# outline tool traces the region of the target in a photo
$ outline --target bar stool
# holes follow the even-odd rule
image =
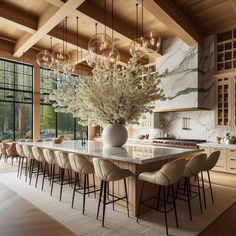
[[[74,153],[69,153],[68,157],[71,168],[75,173],[75,181],[74,186],[72,199],[72,203],[71,207],[73,208],[75,193],[76,192],[83,194],[83,213],[84,215],[85,207],[85,198],[87,194],[94,193],[95,199],[96,197],[96,191],[100,191],[96,189],[95,181],[94,177],[94,173],[95,173],[93,164],[85,157],[81,155]],[[78,183],[79,183],[79,176],[80,174],[84,175],[84,186],[82,187],[76,188]],[[89,174],[92,174],[93,178],[93,185],[90,186],[89,183]],[[83,188],[83,193],[78,190],[82,190]],[[90,191],[90,188],[92,188],[94,189]]]
[[[35,159],[36,160],[38,165],[37,170],[36,180],[35,184],[35,188],[37,187],[38,179],[40,172],[40,166],[41,168],[41,174],[43,174],[42,169],[43,171],[43,165],[45,162],[43,151],[43,149],[38,147],[33,146],[32,149],[33,154]]]
[[[99,158],[94,158],[93,161],[95,172],[97,176],[101,178],[102,182],[101,183],[99,199],[97,213],[97,219],[98,219],[102,195],[103,193],[103,208],[102,225],[104,228],[105,210],[105,206],[108,204],[113,203],[119,200],[126,199],[128,217],[129,215],[128,194],[127,189],[126,178],[133,175],[131,171],[127,169],[122,169],[110,162],[110,161]],[[123,197],[119,197],[113,194],[112,193],[113,200],[108,202],[107,203],[107,188],[110,182],[111,182],[115,181],[123,179],[124,180],[125,196]],[[111,194],[108,193],[110,196]]]
[[[192,158],[187,164],[185,168],[182,176],[184,179],[184,196],[185,194],[185,188],[187,193],[187,197],[189,212],[190,220],[192,220],[192,215],[191,204],[190,200],[193,198],[192,193],[196,193],[198,196],[199,200],[199,204],[201,213],[202,213],[202,206],[200,188],[199,179],[198,175],[201,171],[202,170],[207,157],[207,155],[203,153],[200,154]],[[197,193],[191,190],[190,178],[192,177],[196,177],[197,181],[197,185],[198,191]],[[178,189],[177,187],[176,198],[179,193],[179,182],[178,184]],[[186,200],[181,198],[180,198],[182,200]]]
[[[168,225],[167,214],[170,210],[174,209],[177,229],[179,227],[178,224],[178,220],[176,206],[175,198],[174,187],[173,185],[179,181],[184,171],[187,161],[183,159],[179,160],[177,160],[166,163],[159,171],[151,172],[144,172],[140,174],[139,173],[138,179],[142,181],[140,197],[137,216],[137,223],[139,219],[140,207],[142,205],[152,208],[165,214],[166,235],[167,233],[168,235]],[[144,182],[153,183],[151,184],[159,185],[159,190],[157,196],[157,204],[156,209],[151,206],[144,203],[150,200],[152,200],[150,198],[146,200],[142,201],[142,197],[144,186]],[[167,188],[171,187],[173,200],[173,207],[168,210],[167,209],[166,203],[168,202]],[[163,189],[163,193],[164,211],[159,208],[161,189]]]
[[[68,153],[61,151],[56,151],[54,152],[55,158],[55,163],[59,166],[60,170],[60,195],[59,199],[61,202],[62,195],[63,185],[69,184],[71,183],[70,178],[70,172],[69,170],[71,169],[68,157]],[[52,196],[53,188],[54,179],[55,171],[55,166],[53,169],[53,176],[51,188],[51,194]],[[68,178],[69,182],[64,182],[65,169],[66,170],[68,170]]]
[[[17,143],[16,144],[16,150],[18,154],[19,158],[18,165],[17,177],[20,177],[21,180],[22,170],[23,168],[24,160],[26,160],[26,167],[24,168],[27,168],[27,159],[24,155],[23,149],[21,144]]]
[[[11,158],[12,160],[12,164],[13,166],[13,162],[14,158],[18,158],[18,154],[16,148],[16,143],[14,142],[12,143],[11,143],[9,147],[6,149],[7,157],[7,158]]]
[[[25,181],[27,181],[28,175],[29,173],[29,179],[30,179],[29,183],[31,186],[32,176],[34,172],[35,174],[34,167],[34,163],[35,159],[33,154],[32,151],[32,145],[28,145],[24,144],[22,146],[24,154],[25,155],[27,159],[27,163],[29,163],[29,167],[26,168],[26,177]]]
[[[51,174],[54,172],[55,172],[55,160],[54,151],[50,149],[43,149],[43,152],[45,161],[43,169],[43,178],[42,182],[41,191],[43,191],[44,186],[44,182],[46,175],[46,168],[47,170],[47,177],[50,181],[50,183],[51,183],[53,175]],[[54,171],[53,170],[54,168]]]
[[[214,168],[219,159],[220,155],[220,151],[213,151],[206,160],[202,170],[201,173],[202,187],[203,191],[204,203],[206,209],[206,203],[205,188],[203,176],[203,171],[206,171],[208,176],[208,181],[210,189],[212,202],[214,205],[214,200],[213,193],[212,189],[210,176],[209,171]]]

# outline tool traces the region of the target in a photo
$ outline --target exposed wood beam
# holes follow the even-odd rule
[[[74,10],[86,0],[68,0],[62,7],[58,9],[58,8],[54,6],[50,6],[47,10],[39,19],[38,25],[38,29],[32,34],[26,33],[21,36],[17,42],[15,46],[14,55],[15,57],[19,57],[41,39],[50,31],[57,25],[67,16],[68,16],[68,13]]]
[[[230,1],[235,13],[236,13],[236,0],[230,0]]]
[[[181,12],[172,1],[168,0],[145,0],[144,2],[143,0],[144,6],[144,8],[170,29],[172,30],[175,35],[179,37],[186,43],[190,46],[193,46],[199,43],[200,45],[203,41],[204,37],[201,31],[197,29],[197,26],[192,23],[188,17]],[[141,2],[141,0],[137,1]]]

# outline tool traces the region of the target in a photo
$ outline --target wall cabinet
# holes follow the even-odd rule
[[[216,126],[229,128],[228,127],[232,128],[236,127],[236,73],[228,75],[220,75],[216,76],[216,103],[215,122]]]

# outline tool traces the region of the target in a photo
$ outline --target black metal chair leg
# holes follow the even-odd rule
[[[103,210],[102,223],[102,227],[104,227],[105,213],[106,203],[107,189],[107,185],[110,184],[106,181],[104,181],[104,188],[103,203]]]
[[[202,214],[203,210],[202,212],[202,206],[201,195],[200,188],[199,177],[197,174],[196,178],[197,176],[198,188],[198,194],[199,198],[200,210]]]
[[[94,192],[94,196],[96,199],[96,191],[95,178],[94,174],[91,176],[93,176],[93,180]]]
[[[188,204],[189,212],[190,220],[192,220],[192,213],[191,208],[190,195],[189,191],[190,191],[188,182],[188,178],[185,178],[186,186],[187,190],[187,194]]]
[[[89,187],[90,186],[89,183],[89,176],[87,174],[87,179],[86,179],[88,191],[89,192]],[[90,197],[90,193],[89,193],[88,194],[89,198]]]
[[[166,233],[168,236],[168,225],[167,212],[166,203],[168,199],[167,200],[166,192],[166,188],[167,187],[163,186],[163,195],[164,209],[165,221],[166,229]]]
[[[144,181],[142,181],[141,185],[141,189],[139,201],[138,209],[136,221],[138,222],[139,219],[140,207],[142,199],[142,197],[144,186]]]
[[[83,194],[83,214],[84,216],[85,206],[85,202],[86,192],[86,188],[88,180],[88,176],[86,173],[84,176],[84,187],[83,191],[84,189]]]
[[[214,205],[214,200],[213,193],[212,189],[210,176],[209,171],[207,171],[208,179],[211,193],[212,202]]]
[[[54,181],[55,169],[55,165],[53,165],[52,178],[52,182],[51,187],[50,196],[52,196],[53,189]]]
[[[63,169],[61,169],[61,181],[60,192],[60,196],[59,201],[61,201],[62,195],[63,186],[64,182],[64,178],[65,170]]]
[[[97,215],[96,219],[98,219],[100,207],[101,200],[102,196],[103,188],[103,181],[104,183],[103,179],[101,182],[100,189],[99,199],[97,211]]]
[[[179,229],[178,220],[176,207],[176,203],[175,199],[176,201],[174,189],[173,183],[171,186],[172,192],[173,201],[175,216],[177,229],[178,227]]]
[[[113,202],[112,204],[113,206],[113,212],[115,210],[115,206],[114,197],[114,180],[112,183],[112,188],[113,200],[112,198]]]
[[[30,174],[32,163],[32,159],[30,159],[29,162],[29,166],[30,167],[26,168],[26,177],[25,182],[27,182],[28,177],[28,175],[30,179]]]
[[[24,165],[24,159],[22,156],[21,161],[20,174],[20,180],[21,178]],[[27,166],[27,158],[26,160],[26,166]],[[27,167],[26,167],[26,168],[27,168]]]
[[[73,208],[74,203],[74,199],[76,190],[78,175],[78,174],[76,171],[75,176],[75,181],[74,186],[72,199],[71,208]]]
[[[34,165],[34,159],[30,162],[32,162],[31,167],[30,173],[28,174],[30,174],[30,178],[29,185],[31,185],[33,173]]]
[[[203,192],[204,204],[206,210],[206,202],[205,189],[204,181],[203,177],[203,173],[201,170],[201,174],[202,188]]]
[[[46,170],[47,166],[47,162],[44,163],[43,172],[43,176],[41,188],[41,191],[43,191],[45,178]]]
[[[41,162],[38,162],[37,176],[36,177],[35,188],[37,188],[38,179],[39,175],[40,166]]]
[[[18,164],[17,177],[18,179],[20,170],[21,162],[21,157],[19,157]]]
[[[127,207],[127,212],[129,218],[129,205],[128,198],[128,194],[127,187],[126,180],[124,177],[124,184],[126,197]],[[114,193],[113,192],[113,194],[114,194]]]

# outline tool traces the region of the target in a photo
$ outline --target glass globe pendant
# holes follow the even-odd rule
[[[134,39],[131,43],[129,49],[131,56],[137,58],[141,58],[146,52],[147,46],[148,48],[148,42],[142,37],[141,37]]]
[[[55,48],[55,49],[52,54],[52,59],[54,64],[55,64],[59,67],[60,67],[64,68],[63,67],[70,62],[70,57],[69,53],[68,53],[64,50],[63,49],[60,45],[59,47]]]
[[[112,51],[110,52],[105,52],[104,55],[104,64],[106,68],[112,68],[119,60],[120,62],[120,54],[118,50],[114,47]]]
[[[114,46],[111,38],[107,35],[102,33],[98,33],[93,36],[92,37],[89,41],[88,45],[88,49],[91,59],[93,59],[95,63],[100,62],[102,57],[105,52],[111,52]],[[98,54],[98,58],[97,56]]]
[[[160,50],[161,46],[161,38],[156,32],[152,32],[152,30],[150,33],[145,36],[145,40],[146,39],[148,43],[147,52],[150,53],[158,52]]]
[[[96,65],[94,61],[91,57],[89,53],[87,57],[86,56],[86,61],[89,66],[91,67],[95,67],[95,65]]]
[[[51,53],[47,50],[44,50],[40,51],[37,55],[37,61],[38,65],[44,68],[48,68],[51,67],[52,63],[52,57]]]

